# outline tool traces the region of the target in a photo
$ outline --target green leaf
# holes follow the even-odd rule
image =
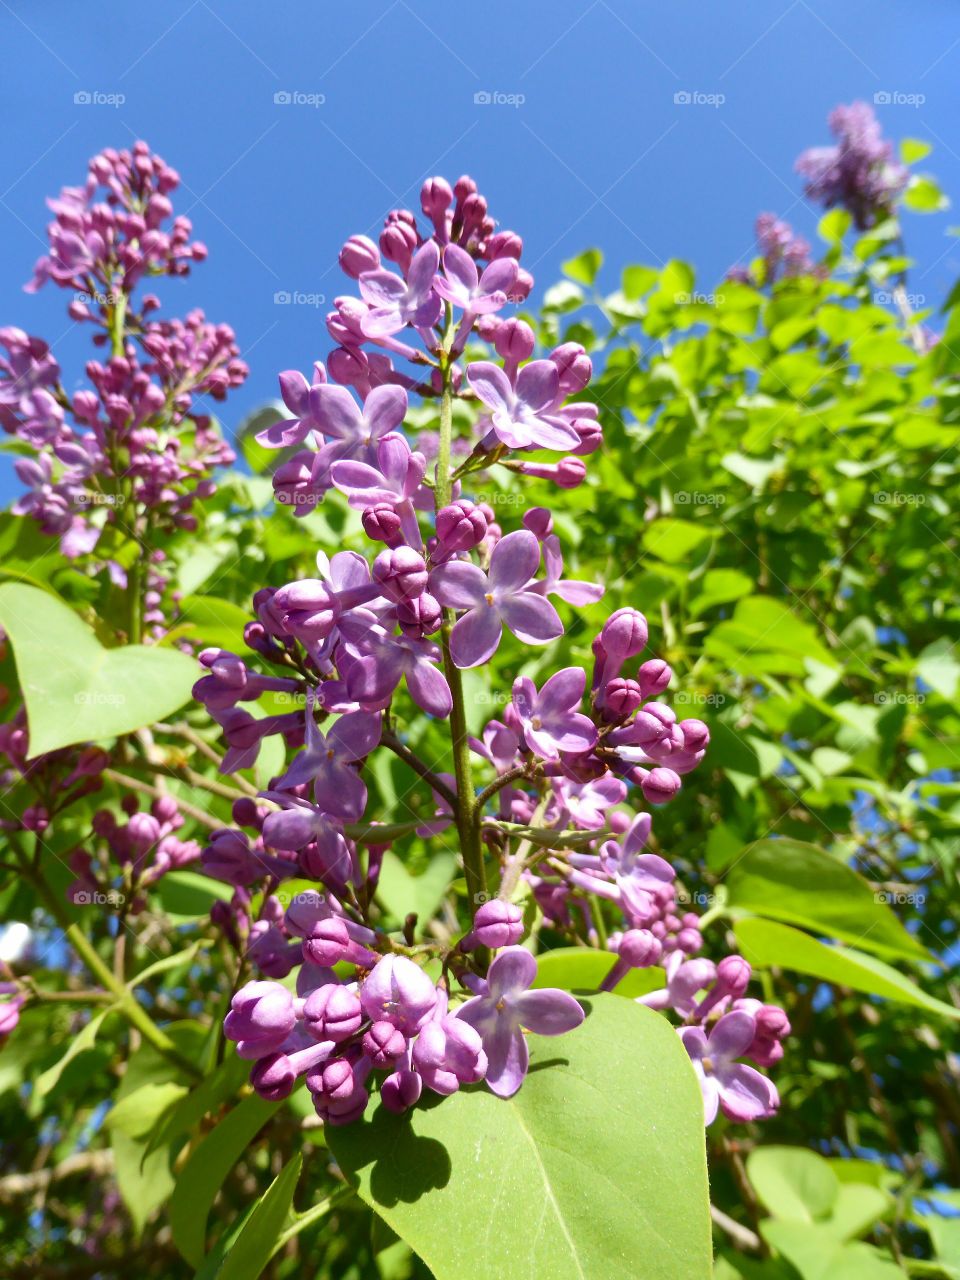
[[[787,925],[757,918],[736,921],[734,929],[741,950],[750,963],[760,967],[780,967],[903,1004],[911,1005],[952,1020],[960,1020],[960,1010],[930,995],[893,967],[876,958],[854,948],[831,946]]]
[[[293,1197],[302,1167],[302,1157],[298,1152],[286,1165],[257,1203],[245,1222],[217,1273],[218,1280],[257,1280],[276,1250],[284,1226],[290,1214]]]
[[[185,597],[179,607],[181,620],[188,624],[190,639],[202,647],[210,646],[240,652],[248,648],[244,640],[244,628],[250,620],[250,612],[231,602],[210,596],[191,595]]]
[[[376,895],[395,920],[402,923],[408,914],[416,913],[422,925],[432,919],[457,871],[457,858],[452,852],[435,853],[421,875],[411,875],[397,855],[388,849],[384,856]]]
[[[754,589],[754,581],[743,572],[733,569],[717,569],[708,571],[704,576],[700,592],[692,604],[692,612],[696,616],[717,605],[739,599],[748,594]]]
[[[914,175],[911,180],[903,196],[903,202],[905,206],[915,212],[938,212],[947,209],[950,203],[933,178],[923,175]]]
[[[903,1272],[890,1258],[871,1246],[862,1243],[846,1244],[836,1239],[827,1225],[770,1220],[761,1224],[761,1233],[796,1269],[803,1280],[903,1280]]]
[[[169,1220],[174,1243],[185,1259],[195,1267],[199,1267],[204,1257],[209,1210],[227,1175],[248,1145],[281,1104],[267,1102],[256,1096],[250,1096],[233,1109],[193,1150],[179,1174],[169,1208]]]
[[[588,287],[592,287],[603,262],[603,255],[600,250],[594,248],[585,251],[576,257],[563,262],[561,266],[563,273],[575,281]]]
[[[728,453],[722,458],[721,462],[725,469],[755,490],[763,489],[770,477],[783,467],[784,456],[778,455],[768,460],[751,457],[740,453]]]
[[[670,564],[682,563],[697,549],[712,538],[711,528],[704,523],[700,524],[668,517],[657,520],[645,529],[642,539],[644,546],[654,555]]]
[[[147,1083],[121,1099],[108,1113],[104,1122],[106,1128],[119,1130],[132,1138],[144,1138],[152,1132],[162,1116],[189,1092],[187,1086],[170,1081]]]
[[[63,1071],[74,1058],[93,1047],[101,1025],[107,1016],[114,1009],[106,1009],[92,1017],[73,1038],[65,1054],[53,1065],[34,1080],[34,1089],[39,1097],[44,1097],[54,1089]]]
[[[703,1280],[711,1274],[711,1246],[701,1101],[693,1072],[674,1030],[662,1017],[632,1003],[601,995],[592,1000],[586,1024],[561,1039],[530,1037],[532,1069],[519,1092],[510,1100],[500,1100],[480,1086],[399,1118],[378,1106],[371,1119],[328,1131],[328,1140],[336,1161],[362,1197],[418,1253],[437,1280],[515,1280],[523,1276],[567,1280],[608,1280],[615,1276],[643,1276],[645,1280]]]
[[[955,653],[955,644],[944,636],[923,648],[918,656],[915,665],[915,673],[928,685],[943,697],[949,699],[954,698],[960,678],[960,664]]]
[[[105,650],[94,634],[69,607],[43,590],[18,583],[0,585],[0,623],[11,639],[28,719],[31,758],[75,743],[103,741],[160,721],[190,700],[192,686],[198,675],[194,659],[169,649],[137,645]]]
[[[829,244],[836,244],[841,242],[852,222],[851,216],[846,210],[834,209],[824,215],[820,220],[817,227],[818,235]]]
[[[899,144],[900,156],[904,164],[912,164],[924,159],[932,152],[932,145],[925,141],[913,138],[903,138]]]
[[[836,1201],[840,1184],[826,1160],[817,1154],[804,1148],[781,1146],[767,1146],[754,1149],[747,1158],[747,1172],[760,1200],[774,1217],[808,1222],[827,1217]]]
[[[875,887],[844,863],[811,844],[785,838],[759,840],[746,848],[727,874],[728,908],[796,925],[861,946],[869,950],[924,961],[932,959],[924,947],[909,934],[886,903],[882,901]]]

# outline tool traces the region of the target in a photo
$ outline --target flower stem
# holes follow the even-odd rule
[[[486,879],[480,831],[480,823],[473,783],[461,671],[452,662],[450,636],[455,619],[454,610],[445,607],[441,629],[441,643],[444,671],[452,696],[450,726],[453,758],[457,789],[456,817],[467,889],[471,910],[486,899]],[[440,436],[436,474],[435,502],[437,510],[450,503],[452,491],[451,462],[452,434],[452,360],[450,354],[452,330],[449,314],[440,359],[442,390],[440,405]]]

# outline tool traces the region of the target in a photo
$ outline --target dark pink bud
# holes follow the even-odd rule
[[[388,547],[398,547],[402,541],[402,524],[399,516],[393,507],[386,503],[381,503],[365,509],[362,515],[362,523],[367,536],[373,540],[386,543]]]
[[[445,177],[431,177],[423,183],[420,195],[421,205],[424,215],[430,219],[438,232],[445,232],[447,211],[453,199],[453,191]]]
[[[535,534],[541,541],[553,532],[553,519],[552,514],[547,508],[538,507],[527,510],[521,519],[524,527]]]
[[[738,955],[730,955],[721,960],[717,967],[717,986],[723,988],[724,993],[737,997],[742,996],[748,987],[751,976],[751,967],[745,959]]]
[[[600,638],[604,651],[613,662],[620,664],[640,653],[647,644],[648,636],[647,622],[643,614],[631,607],[624,607],[612,613],[603,626]]]
[[[520,268],[515,282],[511,292],[511,300],[518,303],[524,301],[529,295],[532,290],[534,282],[533,276],[525,268]]]
[[[295,1070],[287,1056],[281,1053],[275,1053],[256,1062],[249,1080],[258,1095],[269,1101],[280,1101],[288,1097],[292,1091],[297,1078]]]
[[[681,788],[681,779],[672,769],[657,767],[650,771],[641,783],[641,790],[647,802],[653,805],[662,805],[671,801]]]
[[[557,366],[560,377],[560,391],[566,397],[582,391],[589,382],[592,375],[592,363],[584,348],[578,343],[570,342],[562,345],[551,352],[548,358]]]
[[[672,678],[672,670],[668,664],[661,659],[651,659],[641,664],[637,672],[637,679],[644,699],[655,697],[668,687]]]
[[[331,983],[317,989],[307,997],[303,1010],[304,1023],[307,1031],[317,1041],[331,1041],[339,1042],[352,1036],[360,1027],[363,1017],[359,997],[345,987]]]
[[[523,241],[517,233],[509,230],[504,230],[488,237],[485,244],[485,256],[488,261],[492,262],[502,258],[512,258],[519,261],[522,255]]]
[[[397,619],[402,631],[414,639],[434,633],[440,626],[442,619],[442,609],[437,599],[426,591],[414,600],[401,602],[397,606]]]
[[[331,967],[342,960],[368,968],[377,963],[379,957],[352,939],[345,922],[338,918],[316,920],[303,943],[303,954],[305,959],[323,967]]]
[[[535,347],[535,336],[531,327],[520,319],[512,317],[503,321],[496,331],[493,341],[497,354],[514,365],[530,357]]]
[[[679,724],[679,728],[682,734],[685,750],[692,752],[699,752],[704,750],[709,743],[710,735],[707,725],[701,720],[694,718],[684,719]]]
[[[415,599],[426,590],[428,574],[423,557],[411,547],[401,546],[381,552],[372,565],[372,576],[391,600],[398,603]]]
[[[461,950],[468,951],[477,946],[483,946],[493,949],[514,945],[519,942],[523,933],[522,910],[515,904],[496,898],[483,903],[475,913],[473,930],[462,940],[460,946]]]
[[[399,1060],[406,1051],[407,1041],[402,1032],[389,1022],[380,1020],[373,1022],[363,1037],[362,1045],[364,1054],[371,1059],[375,1067],[387,1067]]]
[[[632,679],[617,677],[606,686],[603,695],[603,714],[605,719],[612,721],[625,720],[641,706],[643,699],[639,683]]]
[[[623,934],[618,951],[619,957],[632,968],[644,968],[658,963],[662,954],[662,945],[651,931],[646,929],[630,929]]]
[[[357,279],[364,272],[378,269],[380,265],[380,253],[374,242],[364,235],[354,235],[347,240],[340,251],[339,262],[341,268],[350,278]]]
[[[480,508],[464,499],[442,508],[437,512],[436,525],[440,553],[444,559],[460,551],[469,550],[478,545],[486,535],[488,526],[487,519]]]
[[[422,1089],[422,1079],[418,1072],[410,1070],[400,1070],[387,1077],[382,1083],[380,1089],[380,1097],[383,1104],[387,1109],[396,1114],[403,1114],[419,1100]]]
[[[405,222],[396,221],[385,227],[379,238],[380,250],[385,258],[397,264],[405,275],[408,270],[413,254],[417,247],[418,237],[415,229]]]

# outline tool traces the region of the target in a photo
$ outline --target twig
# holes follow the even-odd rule
[[[717,1207],[711,1203],[710,1210],[712,1221],[725,1232],[738,1248],[751,1252],[764,1253],[763,1240],[751,1229],[739,1223]]]
[[[426,781],[433,791],[449,804],[453,812],[457,812],[458,802],[457,797],[453,790],[410,749],[391,732],[384,732],[381,737],[381,744],[391,750],[422,778]]]

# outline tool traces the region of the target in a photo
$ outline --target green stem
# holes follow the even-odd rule
[[[473,911],[486,897],[486,878],[480,830],[480,814],[475,797],[461,672],[452,661],[449,638],[456,618],[453,610],[444,608],[441,630],[441,643],[444,671],[452,696],[450,723],[452,750],[457,789],[456,817],[468,896]],[[450,350],[452,331],[448,309],[447,324],[440,360],[442,387],[440,406],[440,436],[436,474],[435,502],[437,510],[450,503],[452,490],[451,462],[453,395]]]
[[[202,1078],[202,1073],[195,1064],[181,1054],[172,1040],[156,1025],[143,1008],[132,991],[115,976],[78,924],[71,922],[62,904],[39,873],[34,870],[28,859],[23,859],[24,873],[33,884],[47,909],[64,931],[69,942],[89,970],[116,1000],[116,1007],[153,1047],[166,1058],[194,1079]]]

